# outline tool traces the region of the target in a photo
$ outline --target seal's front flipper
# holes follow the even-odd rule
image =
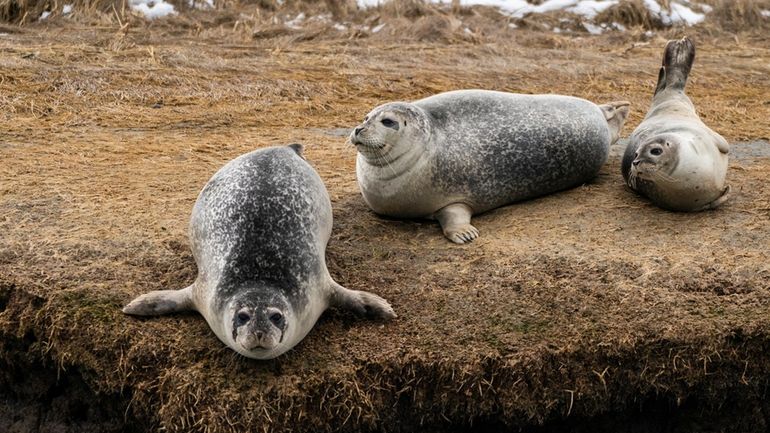
[[[611,135],[610,145],[614,144],[620,136],[620,133],[628,116],[630,108],[630,102],[626,101],[616,101],[605,104],[599,106],[603,113],[606,120],[607,120]]]
[[[470,224],[472,213],[472,209],[468,206],[462,203],[454,203],[443,208],[436,212],[434,216],[439,222],[443,230],[444,235],[450,240],[458,244],[462,244],[471,242],[479,236],[479,230]]]
[[[387,319],[392,319],[397,317],[397,316],[390,304],[384,299],[372,293],[362,291],[350,290],[332,281],[332,293],[330,299],[331,306],[350,310],[360,315],[374,318]]]
[[[701,211],[705,210],[714,209],[725,203],[729,198],[731,188],[728,184],[723,191],[721,196],[715,200],[707,204],[702,207],[694,210],[697,211]]]
[[[720,135],[713,131],[711,132],[714,138],[717,147],[720,152],[720,153],[727,154],[729,153],[730,147],[729,143]]]
[[[122,309],[123,313],[133,315],[148,316],[161,315],[184,311],[195,310],[194,304],[192,300],[192,286],[179,290],[162,290],[150,292],[142,295],[134,299]]]

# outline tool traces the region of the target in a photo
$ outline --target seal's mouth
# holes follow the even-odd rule
[[[381,154],[386,147],[386,144],[382,143],[371,143],[360,139],[360,137],[351,137],[350,141],[356,148],[360,152],[366,154],[373,154],[377,155]]]
[[[277,345],[278,344],[271,346],[273,347],[269,347],[261,343],[254,345],[249,346],[251,345],[241,343],[240,345],[244,350],[249,351],[270,351],[274,350]]]
[[[381,150],[385,148],[385,144],[373,144],[361,142],[354,142],[353,144],[357,147],[362,147],[368,149]]]
[[[632,166],[631,171],[638,176],[641,175],[651,174],[658,170],[657,166],[653,163],[643,161],[636,165]]]
[[[660,174],[658,168],[659,168],[656,164],[646,161],[641,161],[636,165],[632,165],[629,174],[628,184],[633,188],[637,188],[638,184],[638,181],[655,181]]]
[[[272,351],[283,341],[283,336],[279,341],[266,335],[261,336],[250,334],[236,340],[236,344],[246,351]]]
[[[380,150],[385,147],[385,143],[373,143],[366,139],[366,134],[367,130],[362,127],[357,127],[353,130],[352,130],[349,136],[349,140],[354,146],[359,147],[376,150]]]

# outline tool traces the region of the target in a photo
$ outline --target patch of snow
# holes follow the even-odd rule
[[[569,0],[547,0],[539,5],[535,6],[531,6],[533,10],[531,13],[542,13],[560,10],[572,5],[576,2],[575,1]]]
[[[770,17],[770,10],[764,10],[760,11],[760,13],[763,17]]]
[[[521,18],[528,14],[536,13],[537,14],[564,9],[565,7],[574,5],[576,2],[573,0],[547,0],[539,5],[532,5],[523,0],[501,1],[492,0],[488,3],[503,3],[499,6],[501,10],[510,12],[515,18]],[[474,1],[472,0],[465,1],[461,0],[460,3],[471,3]]]
[[[582,24],[587,31],[591,34],[594,35],[598,35],[603,33],[604,29],[601,27],[588,22],[583,22]]]
[[[628,29],[623,25],[621,24],[616,22],[612,22],[612,27],[622,32],[626,31]]]
[[[175,9],[173,5],[162,0],[155,1],[153,0],[129,0],[129,3],[132,10],[139,12],[149,19],[154,19],[176,14]]]
[[[658,16],[664,25],[680,24],[693,25],[702,22],[705,18],[705,14],[698,13],[686,6],[680,3],[672,2],[670,5],[670,12],[662,8],[656,0],[644,0],[644,4],[651,13]]]
[[[347,26],[344,25],[339,23],[335,23],[333,26],[336,30],[341,31],[346,31],[348,30]]]
[[[553,29],[554,34],[555,33],[561,33],[562,30],[560,29],[562,28],[556,27]]]
[[[620,0],[546,0],[538,5],[530,3],[525,0],[459,0],[460,6],[472,6],[477,5],[495,7],[505,14],[518,19],[531,14],[541,14],[556,11],[564,11],[580,16],[586,21],[593,21],[597,15],[620,2]],[[713,9],[707,5],[698,3],[692,0],[673,0],[667,3],[669,7],[664,8],[659,0],[641,0],[652,15],[657,17],[667,26],[675,24],[693,25],[701,22],[705,19],[705,15]],[[388,0],[356,0],[359,7],[364,8],[378,6]],[[451,3],[447,0],[427,0],[428,2],[446,5]],[[625,27],[618,25],[613,25],[617,30],[624,31]],[[770,16],[770,11],[765,15],[764,10],[762,16]],[[515,24],[508,24],[512,28],[516,28]],[[588,22],[592,26],[597,26],[593,23]],[[701,9],[704,13],[696,12]]]
[[[574,6],[567,9],[567,11],[580,15],[588,19],[593,19],[600,13],[612,6],[616,5],[620,0],[609,0],[607,1],[580,1]]]
[[[510,23],[508,24],[509,28],[515,29],[518,28],[518,25],[514,23]]]
[[[652,13],[658,15],[660,15],[662,9],[659,3],[655,0],[644,0],[645,7]]]
[[[332,21],[332,15],[330,14],[318,14],[320,15],[315,15],[310,17],[308,20],[309,21],[330,22]]]
[[[188,0],[188,5],[189,7],[201,10],[207,10],[214,9],[214,0]]]
[[[43,11],[40,16],[39,19],[39,21],[42,21],[47,19],[51,14],[51,12],[49,11]]]
[[[386,24],[384,23],[382,23],[371,29],[372,34],[373,33],[377,33],[381,31],[385,26]]]
[[[292,29],[299,29],[301,28],[301,24],[305,19],[305,14],[301,12],[294,18],[293,19],[286,22],[285,23],[286,26]]]
[[[515,18],[522,18],[526,15],[531,14],[539,14],[566,9],[570,12],[589,18],[592,18],[602,11],[618,3],[620,0],[547,0],[540,4],[536,5],[529,3],[525,0],[459,0],[460,6],[472,6],[476,5],[497,7],[503,12]],[[357,0],[358,7],[365,8],[379,5],[384,1],[380,0]],[[444,3],[440,0],[428,0],[433,3]]]
[[[671,3],[670,5],[671,9],[670,18],[673,23],[683,23],[687,25],[693,25],[697,24],[701,22],[705,19],[705,14],[698,13],[694,11],[688,7],[684,5],[676,3]]]
[[[73,9],[73,5],[71,4],[65,4],[62,9],[62,13],[63,15],[67,15],[71,13]]]

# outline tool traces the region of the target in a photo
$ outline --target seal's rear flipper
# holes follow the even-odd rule
[[[387,319],[392,319],[398,317],[393,309],[386,300],[374,294],[363,291],[350,290],[332,281],[332,293],[330,299],[331,306],[350,310],[360,315],[376,318]]]
[[[689,38],[685,37],[680,40],[669,40],[665,48],[662,67],[660,71],[655,93],[657,95],[661,90],[668,89],[683,90],[695,58],[695,46]]]
[[[162,290],[150,292],[142,295],[134,299],[122,309],[123,313],[133,315],[150,316],[167,314],[184,311],[195,310],[194,304],[192,300],[192,286],[179,290]]]
[[[620,133],[628,116],[630,108],[630,102],[626,101],[617,101],[605,104],[599,106],[603,113],[606,120],[607,120],[611,135],[611,140],[610,144],[614,144],[620,136]]]
[[[694,211],[700,211],[712,209],[716,208],[725,203],[729,199],[729,195],[731,191],[731,188],[728,184],[723,191],[721,196],[715,200]]]
[[[659,73],[658,80],[656,86],[656,88],[653,96],[664,90],[666,87],[666,83],[665,79],[666,75],[664,66],[659,69]]]

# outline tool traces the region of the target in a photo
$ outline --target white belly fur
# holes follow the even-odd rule
[[[444,193],[436,189],[431,180],[432,173],[431,156],[426,153],[421,152],[411,158],[402,158],[390,164],[379,166],[369,164],[364,156],[358,154],[356,167],[358,183],[365,201],[377,214],[403,218],[430,218],[435,212],[449,204],[463,201],[461,197],[449,197]]]

